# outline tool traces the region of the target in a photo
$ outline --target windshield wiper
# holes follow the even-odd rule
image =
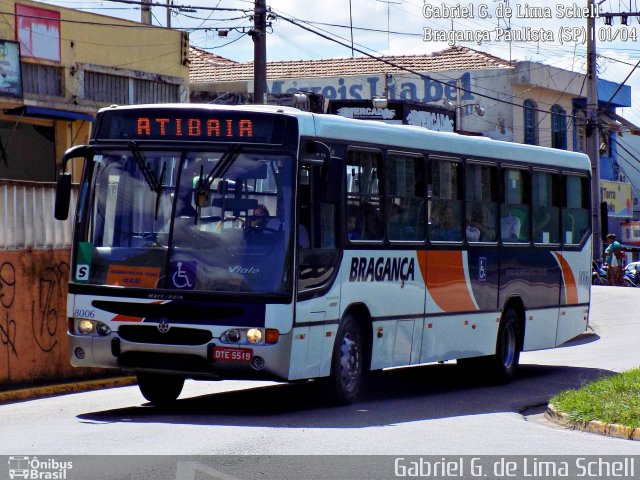
[[[129,146],[138,166],[151,190],[156,193],[154,217],[157,221],[160,204],[161,193],[164,187],[163,187],[166,171],[166,162],[163,163],[159,181],[154,172],[145,161],[137,144],[132,141]]]
[[[224,174],[231,164],[237,157],[240,153],[242,147],[238,144],[234,144],[226,151],[224,153],[216,164],[211,170],[205,179],[203,179],[203,174],[202,169],[198,184],[198,193],[206,193],[210,188],[215,178],[217,178]]]
[[[145,161],[137,144],[133,141],[129,143],[129,147],[138,166],[151,190],[152,191],[158,194],[162,191],[163,187],[161,182],[158,179],[153,171]],[[164,177],[164,165],[163,170],[161,177]]]
[[[223,176],[233,162],[237,158],[241,151],[241,145],[237,144],[233,144],[229,149],[225,151],[218,162],[212,168],[206,178],[204,178],[204,171],[202,165],[201,168],[197,188],[197,198],[208,194],[215,178]],[[194,222],[197,223],[201,207],[200,208],[199,200],[196,203],[196,212]]]

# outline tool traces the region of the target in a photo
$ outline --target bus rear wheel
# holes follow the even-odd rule
[[[361,391],[364,373],[364,361],[363,336],[358,324],[357,320],[354,316],[348,315],[342,321],[337,332],[332,357],[331,375],[325,383],[326,392],[331,403],[338,405],[347,405],[356,401]]]
[[[183,388],[185,378],[180,376],[174,375],[142,372],[137,374],[137,382],[140,390],[145,399],[155,406],[164,406],[173,403],[179,396]]]
[[[499,327],[495,354],[488,358],[488,372],[492,380],[501,383],[507,383],[513,380],[516,374],[518,368],[521,349],[520,326],[517,313],[514,309],[508,308],[504,314]]]

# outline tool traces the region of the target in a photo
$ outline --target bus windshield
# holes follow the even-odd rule
[[[287,294],[291,288],[291,274],[288,270],[292,234],[294,161],[290,155],[244,149],[237,145],[210,151],[171,151],[141,150],[132,144],[131,148],[120,150],[98,150],[94,152],[90,203],[80,215],[85,228],[81,229],[76,260],[76,283],[153,289]]]

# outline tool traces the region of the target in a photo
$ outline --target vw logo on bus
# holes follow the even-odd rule
[[[163,320],[157,326],[158,329],[160,333],[167,333],[170,329],[171,327],[169,323]]]

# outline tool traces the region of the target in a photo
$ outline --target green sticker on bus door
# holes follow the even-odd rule
[[[75,282],[88,283],[90,276],[90,269],[94,246],[93,242],[79,242],[78,246],[76,267],[75,276]]]

